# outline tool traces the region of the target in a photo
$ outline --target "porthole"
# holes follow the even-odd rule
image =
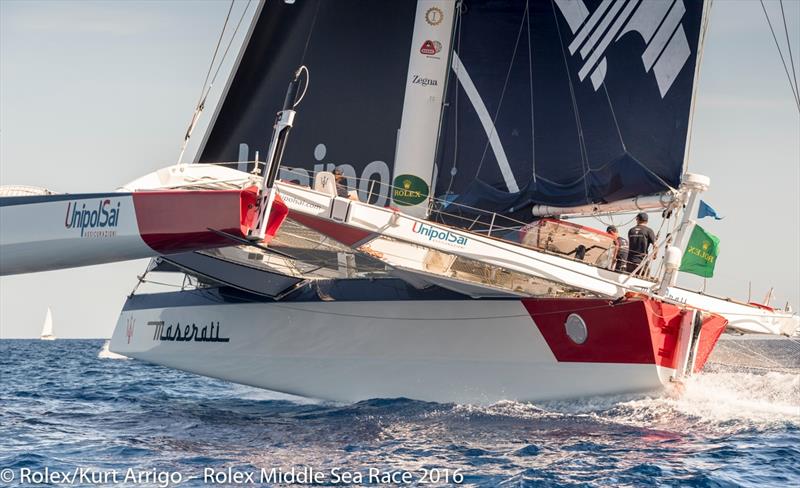
[[[588,330],[585,322],[581,316],[573,313],[568,316],[565,322],[565,331],[569,338],[576,344],[582,344],[588,339]]]

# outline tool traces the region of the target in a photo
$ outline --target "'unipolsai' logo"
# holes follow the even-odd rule
[[[462,248],[468,243],[468,238],[445,229],[440,228],[425,224],[421,222],[414,222],[412,228],[412,232],[425,236],[428,241],[439,243]]]
[[[117,227],[119,222],[121,202],[117,201],[114,207],[111,199],[103,199],[97,202],[97,208],[87,207],[87,203],[82,203],[80,207],[78,202],[69,202],[66,210],[65,221],[65,228],[69,229],[80,228],[80,237],[113,237],[117,234],[115,230],[109,230]]]
[[[681,21],[686,11],[684,0],[668,1],[619,0],[612,2],[603,1],[591,15],[582,0],[554,0],[575,36],[567,48],[572,56],[579,51],[584,63],[577,74],[582,82],[588,75],[596,91],[602,84],[608,68],[605,54],[610,45],[629,32],[636,32],[642,36],[646,46],[641,58],[646,72],[653,72],[663,99],[692,53]]]

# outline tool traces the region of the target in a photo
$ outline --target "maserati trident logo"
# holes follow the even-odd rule
[[[579,55],[584,62],[577,75],[582,82],[588,77],[596,91],[602,85],[609,67],[605,55],[610,46],[629,33],[638,33],[646,45],[641,58],[646,73],[653,72],[662,98],[668,93],[673,83],[691,55],[691,51],[682,22],[686,9],[684,0],[668,1],[646,1],[632,0],[602,1],[590,15],[584,0],[554,0],[574,36],[568,47],[570,55]]]
[[[132,337],[134,333],[135,322],[135,318],[130,316],[127,320],[126,335],[127,339],[127,343],[130,344]]]

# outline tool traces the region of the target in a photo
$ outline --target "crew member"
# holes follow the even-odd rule
[[[347,198],[353,200],[358,200],[358,198],[351,194],[348,189],[347,185],[346,180],[341,169],[337,168],[333,170],[333,175],[334,175],[337,194],[340,197]]]
[[[629,251],[629,245],[626,239],[619,235],[618,230],[613,224],[607,227],[607,233],[613,236],[616,246],[616,253],[615,260],[610,269],[619,272],[623,272],[627,271],[627,263]]]
[[[651,245],[655,251],[656,243],[656,238],[655,234],[651,228],[647,226],[648,215],[643,212],[636,215],[636,221],[637,225],[630,229],[628,233],[629,251],[627,261],[627,273],[633,273],[646,258],[650,250]],[[648,271],[648,265],[644,264],[639,271],[639,275],[646,276]],[[655,252],[653,252],[653,259],[655,259]]]

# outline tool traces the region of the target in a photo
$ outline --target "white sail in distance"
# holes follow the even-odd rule
[[[55,340],[56,337],[53,333],[53,325],[52,312],[50,307],[48,307],[44,321],[40,338],[42,340]]]

